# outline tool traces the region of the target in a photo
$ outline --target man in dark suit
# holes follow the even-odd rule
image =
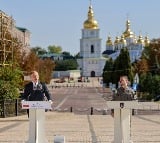
[[[46,99],[50,102],[52,103],[52,101],[51,96],[47,87],[46,84],[39,81],[39,75],[37,71],[32,71],[31,74],[31,82],[29,82],[29,83],[25,85],[23,97],[22,95],[22,101],[45,101]]]

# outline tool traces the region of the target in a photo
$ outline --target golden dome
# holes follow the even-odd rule
[[[110,46],[114,45],[112,43],[111,37],[109,35],[108,38],[106,42],[106,45]]]
[[[115,44],[119,44],[120,40],[118,36],[117,36],[114,42]]]
[[[125,44],[126,44],[126,39],[125,41],[124,35],[122,35],[120,41],[120,43]]]
[[[94,18],[94,13],[91,5],[90,7],[89,5],[88,18],[84,23],[83,26],[84,24],[84,29],[98,29],[98,23]]]
[[[137,41],[137,43],[142,44],[143,44],[143,39],[142,35],[139,35],[139,37]]]
[[[134,37],[134,42],[137,43],[137,38],[135,34]]]
[[[130,26],[130,21],[128,19],[126,22],[126,29],[124,33],[123,33],[125,38],[129,38],[134,37],[134,33],[131,31]]]
[[[144,43],[146,47],[149,46],[150,42],[149,37],[147,35],[144,40]]]

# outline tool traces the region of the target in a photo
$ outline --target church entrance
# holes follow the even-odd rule
[[[95,77],[95,71],[91,71],[91,77]]]

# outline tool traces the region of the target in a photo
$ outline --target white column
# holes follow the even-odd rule
[[[29,112],[29,139],[27,143],[48,143],[48,142],[45,137],[45,129],[44,125],[45,117],[45,109],[30,109]]]
[[[130,127],[130,121],[131,109],[121,109],[121,116],[122,120],[121,118],[122,122],[122,137],[123,143],[129,143],[130,141],[131,128]]]
[[[27,143],[35,143],[36,135],[36,109],[29,109],[29,139]]]
[[[121,124],[121,109],[114,109],[114,143],[121,143],[122,139],[122,135]]]
[[[114,109],[114,143],[129,143],[130,141],[130,132],[131,134],[130,127],[130,116],[131,112],[130,111],[132,110],[128,109]]]

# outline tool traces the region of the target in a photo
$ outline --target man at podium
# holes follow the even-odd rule
[[[117,90],[116,94],[113,95],[113,101],[130,101],[134,99],[134,95],[135,93],[133,89],[127,85],[129,85],[128,77],[126,76],[121,76],[119,81],[120,85],[120,86]]]
[[[25,85],[23,97],[22,95],[22,101],[45,101],[46,99],[50,102],[52,103],[52,101],[51,96],[47,87],[46,84],[39,81],[39,75],[37,71],[32,71],[30,76],[31,78],[31,82],[29,82],[29,83]],[[29,113],[28,109],[27,112],[28,113]]]
[[[39,81],[39,75],[37,71],[32,71],[31,74],[31,82],[25,85],[24,94],[22,98],[22,104],[23,110],[25,106],[26,107],[29,119],[29,138],[27,142],[28,143],[48,143],[48,142],[45,136],[45,128],[44,124],[45,118],[45,110],[47,109],[51,109],[52,100],[48,89],[46,85],[46,84],[43,83]],[[46,100],[47,98],[47,102]]]
[[[121,76],[119,81],[120,85],[120,86],[117,90],[113,95],[112,101],[129,101],[134,100],[134,96],[135,94],[134,90],[130,87],[128,86],[129,84],[128,77],[126,76]],[[111,112],[111,115],[114,116],[114,110],[112,108]]]
[[[111,102],[113,102],[111,106],[109,107],[112,107],[111,112],[112,117],[114,117],[114,143],[131,143],[131,129],[130,131],[131,125],[131,110],[130,112],[131,108],[128,105],[132,104],[130,103],[126,103],[132,101],[134,98],[134,91],[127,85],[129,84],[128,77],[126,76],[121,76],[120,79],[119,84],[120,82],[120,86],[115,93],[114,92],[113,98]]]

